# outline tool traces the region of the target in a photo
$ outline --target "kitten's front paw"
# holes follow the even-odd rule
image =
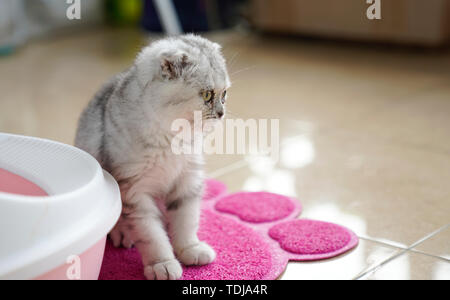
[[[183,249],[179,252],[178,257],[182,263],[188,266],[191,265],[203,265],[208,264],[214,261],[216,254],[214,250],[207,244],[203,242],[199,242],[198,244]]]
[[[149,280],[176,280],[182,277],[182,268],[180,264],[175,258],[171,260],[162,262],[152,265],[144,267],[144,271],[145,277]]]

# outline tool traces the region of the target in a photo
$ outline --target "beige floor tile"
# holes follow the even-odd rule
[[[431,88],[442,83],[443,78],[448,78],[448,72],[444,74],[439,66],[439,60],[425,59],[421,56],[403,53],[378,52],[363,48],[356,51],[349,47],[317,43],[285,42],[275,43],[271,40],[260,39],[247,47],[237,60],[240,68],[245,70],[232,77],[234,84],[230,92],[230,109],[239,115],[264,117],[274,117],[278,116],[311,122],[334,127],[354,128],[357,121],[362,122],[388,105],[409,97],[422,90]],[[427,69],[423,67],[432,65]]]
[[[409,252],[391,261],[377,269],[374,273],[367,274],[363,279],[390,280],[450,280],[450,262],[425,255],[412,252]]]
[[[266,123],[267,132],[259,125],[255,127],[256,138],[251,138],[247,129],[242,138],[244,139],[239,138],[238,131],[243,132],[235,129],[233,123],[229,126],[227,121],[235,121],[230,115],[223,124],[223,133],[217,136],[222,146],[218,148],[222,151],[215,154],[205,156],[206,160],[206,166],[208,173],[215,177],[235,169],[240,166],[245,165],[246,158],[250,153],[252,145],[256,151],[260,152],[266,149],[269,151],[269,156],[277,160],[280,155],[279,150],[279,145],[290,141],[292,137],[303,136],[309,136],[319,130],[312,123],[293,120],[277,119],[273,120],[269,119],[245,119],[245,122],[252,121],[256,124]],[[227,154],[227,147],[234,144],[232,154]],[[238,151],[238,145],[242,145],[244,152]],[[272,131],[277,134],[272,135]],[[233,131],[232,135],[228,134]],[[274,121],[277,123],[272,123]]]
[[[368,117],[361,126],[360,130],[365,132],[370,135],[413,146],[446,153],[450,153],[450,140],[449,136],[450,128],[450,94],[449,81],[445,80],[430,89],[423,90],[407,98],[387,106],[383,109]]]
[[[447,226],[443,231],[431,237],[413,249],[414,250],[422,252],[428,254],[438,256],[442,258],[447,259],[450,263],[450,226]]]
[[[235,170],[243,165],[241,162],[244,156],[238,155],[206,155],[205,158],[206,175],[209,177],[214,178]]]
[[[303,217],[325,220],[348,226],[360,236],[377,240],[401,247],[406,247],[449,222],[450,204],[447,200],[450,192],[446,184],[450,177],[450,159],[442,155],[378,142],[345,132],[335,131],[313,136],[297,137],[280,148],[280,162],[275,164],[268,160],[250,161],[248,166],[220,177],[233,191],[242,190],[265,190],[295,196],[304,204]]]
[[[389,257],[395,254],[398,250],[394,248],[384,246],[375,242],[365,240],[361,240],[358,246],[350,252],[334,258],[319,261],[307,262],[290,262],[286,270],[279,279],[284,280],[342,280],[353,279],[365,269],[375,266]]]

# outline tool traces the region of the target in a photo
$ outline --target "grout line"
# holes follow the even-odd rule
[[[405,246],[403,246],[397,245],[382,241],[375,238],[366,237],[360,236],[358,236],[359,239],[375,243],[380,244],[385,247],[394,248],[398,250],[406,250],[409,248]],[[448,258],[434,254],[428,253],[420,250],[414,249],[407,250],[409,251],[419,254],[420,254],[449,262],[450,262],[450,258]]]
[[[361,279],[367,275],[372,274],[379,270],[379,269],[393,260],[403,255],[409,251],[416,247],[425,241],[450,227],[450,223],[449,223],[425,236],[414,243],[407,248],[399,251],[398,253],[390,257],[383,261],[379,264],[373,267],[366,270],[355,277],[354,280],[357,280]]]
[[[401,246],[393,244],[376,239],[368,237],[359,236],[357,237],[361,240],[368,241],[370,242],[379,244],[385,247],[393,248],[397,250],[407,250],[410,252],[411,252],[423,255],[430,257],[447,262],[450,262],[450,259],[445,257],[433,254],[428,253],[423,251],[414,249],[407,249],[409,248],[405,246]]]
[[[434,258],[440,260],[450,263],[450,259],[448,258],[433,254],[432,254],[425,252],[424,252],[420,250],[412,249],[408,251],[415,253],[423,255]]]
[[[358,236],[359,239],[363,240],[380,244],[383,246],[384,246],[397,249],[400,250],[404,250],[409,248],[406,246],[401,246],[398,244],[391,243],[376,239],[377,238],[372,238],[368,237]]]

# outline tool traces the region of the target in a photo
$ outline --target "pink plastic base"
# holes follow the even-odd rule
[[[106,237],[105,237],[92,247],[79,256],[79,273],[76,272],[71,272],[76,265],[77,261],[72,261],[69,263],[60,266],[49,272],[34,279],[35,280],[98,280],[102,264],[105,248],[106,241]],[[77,275],[74,277],[75,273]],[[77,279],[78,273],[79,277]]]
[[[69,278],[67,275],[69,268],[74,265],[75,261],[71,264],[64,264],[47,273],[34,279],[37,280],[66,280],[71,279],[92,280],[96,280],[98,279],[103,259],[106,241],[106,237],[104,237],[96,244],[79,256],[79,272],[80,278]],[[0,168],[0,192],[4,192],[12,194],[16,194],[26,196],[49,196],[46,192],[38,186],[22,177]]]

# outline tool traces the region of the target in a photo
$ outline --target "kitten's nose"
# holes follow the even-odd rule
[[[223,111],[219,111],[216,113],[219,119],[223,117],[224,113]]]

